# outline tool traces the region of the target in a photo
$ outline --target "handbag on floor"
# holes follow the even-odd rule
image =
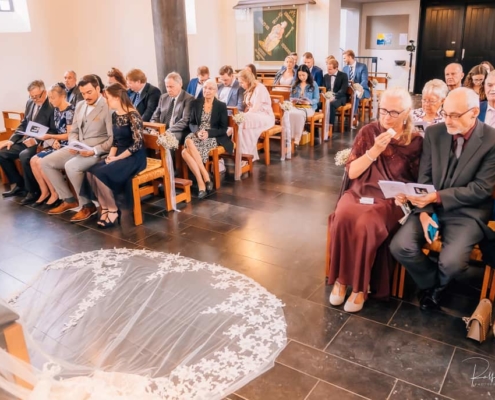
[[[464,317],[463,320],[466,324],[467,332],[468,330],[467,337],[468,338],[475,340],[481,343],[487,339],[489,328],[492,324],[492,304],[490,300],[485,298],[481,300],[471,317]]]

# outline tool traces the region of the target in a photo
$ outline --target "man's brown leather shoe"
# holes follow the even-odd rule
[[[73,222],[78,222],[83,221],[89,218],[93,215],[97,213],[97,208],[93,205],[91,206],[83,206],[82,209],[73,216],[70,221]]]
[[[68,203],[64,201],[60,204],[60,205],[56,207],[49,210],[48,214],[52,215],[56,215],[61,214],[71,209],[77,208],[79,206],[77,202]]]

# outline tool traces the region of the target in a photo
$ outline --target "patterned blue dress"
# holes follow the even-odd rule
[[[54,119],[58,134],[62,134],[67,133],[67,126],[72,125],[74,114],[75,106],[71,104],[63,111],[57,108],[54,108]],[[45,141],[45,144],[50,143],[44,150],[37,154],[40,159],[57,150],[51,147],[54,140],[50,139],[51,140]],[[59,141],[62,146],[67,145],[69,140],[63,140]]]

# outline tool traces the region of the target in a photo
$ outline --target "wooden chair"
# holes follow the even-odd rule
[[[229,120],[229,127],[233,129],[232,139],[234,143],[234,154],[222,153],[224,154],[219,154],[219,157],[225,159],[235,160],[236,158],[237,149],[239,149],[238,134],[238,125],[234,122],[233,116],[238,114],[239,112],[238,108],[229,106],[226,108],[230,111]],[[246,160],[246,164],[242,167],[240,167],[240,176],[247,172],[249,177],[252,173],[253,169],[253,156],[246,154],[241,154],[240,158],[241,162]]]
[[[147,157],[147,167],[132,179],[132,183],[134,203],[134,217],[135,225],[141,225],[143,222],[141,204],[141,197],[151,194],[158,195],[159,191],[158,187],[159,183],[159,178],[163,183],[166,210],[170,212],[173,208],[171,194],[171,185],[175,184],[175,187],[183,190],[183,192],[176,195],[176,204],[182,201],[191,202],[191,189],[192,181],[185,179],[175,178],[173,183],[171,181],[169,171],[167,166],[165,149],[157,143],[157,136],[152,134],[144,133],[143,138],[145,148],[152,150],[160,154],[160,159]],[[144,127],[155,129],[161,134],[165,134],[165,125],[154,123],[144,123]]]
[[[324,125],[328,117],[326,114],[326,104],[327,100],[325,96],[326,88],[324,88],[324,91],[320,91],[321,112],[315,112],[312,118],[313,120],[312,125],[312,129],[310,129],[310,146],[314,146],[315,138],[315,128],[319,128],[320,135],[319,135],[321,139],[320,144],[323,140],[323,133]],[[333,136],[332,135],[332,126],[330,126],[329,131],[329,137]]]
[[[267,86],[268,92],[269,90],[270,95],[278,95],[283,96],[283,101],[286,101],[290,99],[291,87],[292,86],[286,85],[270,85],[272,86]]]
[[[1,133],[0,134],[0,142],[2,142],[9,139],[20,124],[24,117],[24,112],[6,111],[2,111],[6,131]],[[0,169],[0,178],[4,186],[5,190],[10,190],[10,183],[5,173],[1,167]],[[23,174],[21,163],[18,158],[15,162],[16,167],[21,175]]]
[[[344,131],[345,120],[347,116],[348,117],[349,123],[349,128],[351,128],[352,122],[351,120],[352,110],[354,106],[354,92],[353,90],[350,86],[347,91],[347,95],[350,100],[345,105],[341,106],[336,109],[336,115],[339,119],[340,131],[342,134]]]
[[[281,106],[284,100],[284,96],[280,94],[274,94],[270,95],[272,102],[272,108],[275,118],[275,125],[282,125],[282,121],[284,112]],[[270,140],[280,140],[281,146],[281,158],[285,158],[284,157],[287,151],[283,144],[285,141],[285,137],[282,141],[283,132],[281,130],[280,135],[274,135],[270,136]],[[293,138],[291,141],[291,153],[294,154],[295,150],[295,142]]]
[[[495,299],[495,270],[488,265],[485,265],[485,269],[481,292],[480,299],[488,298],[493,302]],[[402,299],[404,294],[404,290],[406,271],[405,267],[397,263],[393,274],[392,295]],[[442,243],[440,239],[430,244],[426,243],[422,250],[427,255],[431,252],[441,253]],[[470,256],[470,261],[478,262],[479,263],[483,261],[482,254],[478,245],[476,245],[473,249]],[[493,230],[495,230],[495,221],[490,221],[487,225]]]
[[[5,350],[11,355],[24,362],[30,365],[30,361],[22,326],[17,321],[19,317],[7,304],[0,300],[0,332],[3,336],[5,346]],[[28,389],[33,389],[32,385],[24,381],[19,376],[14,376],[16,384]]]
[[[368,116],[368,120],[371,121],[373,108],[373,86],[370,81],[369,79],[368,82],[368,86],[370,93],[370,98],[364,98],[360,99],[358,110],[358,116],[360,111],[361,115],[360,119],[362,123],[365,121],[365,117],[366,113]]]

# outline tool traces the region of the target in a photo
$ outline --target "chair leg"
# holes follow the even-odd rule
[[[342,112],[341,116],[339,118],[340,122],[339,120],[340,126],[340,133],[343,133],[344,132],[344,128],[345,118],[344,112]]]
[[[164,194],[165,203],[166,207],[166,211],[171,211],[173,208],[172,204],[171,185],[174,184],[175,186],[175,182],[170,182],[170,178],[168,173],[167,172],[163,178]]]
[[[219,162],[219,158],[218,149],[214,149],[213,152],[213,160],[212,165],[214,177],[215,189],[219,190],[220,186],[220,179]]]
[[[492,272],[492,268],[487,265],[486,265],[483,279],[480,297],[480,300],[488,297],[488,290],[491,282]]]
[[[132,184],[133,194],[134,207],[133,208],[134,222],[136,226],[143,224],[143,221],[141,205],[141,199],[139,191],[139,184],[133,180]]]
[[[398,263],[396,263],[394,269],[393,275],[392,286],[391,295],[395,297],[397,297],[398,286],[399,280],[400,264]]]
[[[19,323],[14,323],[5,328],[3,332],[6,346],[7,352],[13,356],[29,364],[30,362],[29,354],[27,348],[22,327]],[[24,387],[28,389],[32,389],[32,386],[17,376],[14,376],[15,382],[19,385]]]
[[[491,275],[490,290],[489,297],[488,297],[492,303],[495,301],[495,273],[491,267]]]
[[[310,123],[310,146],[313,147],[314,147],[315,140],[315,136],[314,129],[315,129],[314,124],[314,120],[315,119],[311,118]]]
[[[398,290],[398,298],[402,299],[404,294],[404,289],[405,281],[406,271],[405,267],[401,265],[400,270],[400,278]]]
[[[265,135],[264,142],[265,160],[265,165],[270,165],[270,138],[266,133]]]

